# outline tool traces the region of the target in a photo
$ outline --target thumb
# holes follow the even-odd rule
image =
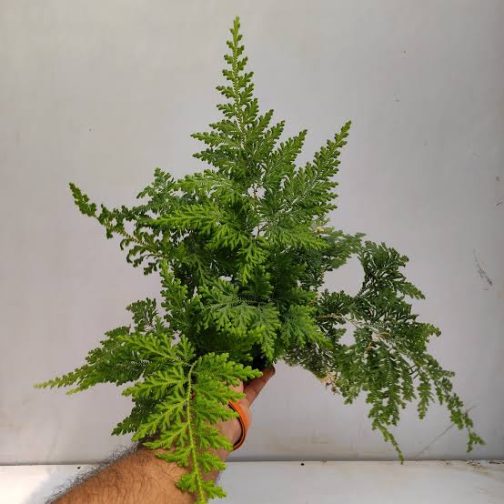
[[[243,386],[243,391],[246,395],[245,399],[250,407],[266,384],[271,378],[275,373],[275,369],[273,366],[264,370],[263,369],[263,374],[259,377],[252,380]]]

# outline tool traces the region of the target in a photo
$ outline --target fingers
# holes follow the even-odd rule
[[[235,391],[238,392],[244,392],[244,386],[243,382],[240,381],[240,383],[238,385],[232,386],[230,388]]]
[[[247,396],[243,399],[247,401],[249,406],[251,405],[269,380],[275,373],[275,367],[271,367],[264,370],[262,376],[254,379],[248,383],[244,385],[243,392]]]

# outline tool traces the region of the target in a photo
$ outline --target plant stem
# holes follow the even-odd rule
[[[195,366],[199,361],[201,359],[197,359],[191,366],[188,373],[188,385],[186,399],[186,408],[187,418],[189,437],[191,456],[193,463],[193,468],[195,475],[198,498],[203,502],[205,502],[205,497],[202,485],[202,479],[197,460],[196,446],[194,440],[192,421],[191,403],[192,397],[192,374]]]

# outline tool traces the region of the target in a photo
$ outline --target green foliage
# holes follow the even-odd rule
[[[195,156],[211,167],[177,180],[157,167],[153,182],[138,194],[139,206],[111,209],[94,203],[75,184],[69,184],[76,204],[84,215],[94,217],[105,229],[107,238],[118,236],[127,261],[147,274],[158,272],[161,280],[160,307],[154,298],[135,302],[126,308],[132,313],[132,325],[109,331],[99,347],[90,351],[83,367],[39,385],[43,387],[71,387],[69,393],[81,391],[99,383],[129,384],[122,392],[133,400],[132,413],[117,425],[113,434],[128,434],[152,448],[165,448],[162,458],[188,468],[178,486],[195,494],[199,502],[224,495],[223,490],[205,476],[207,472],[225,467],[213,450],[232,447],[214,425],[236,415],[226,404],[242,396],[229,387],[261,375],[259,368],[280,360],[309,369],[349,403],[362,393],[366,394],[372,426],[402,454],[390,428],[398,423],[401,409],[416,398],[421,419],[434,399],[447,406],[453,424],[468,431],[468,449],[481,442],[459,397],[452,391],[452,372],[446,370],[426,351],[430,337],[441,334],[435,326],[418,321],[408,299],[423,299],[423,294],[401,273],[408,259],[385,245],[364,241],[361,233],[350,235],[329,226],[329,212],[333,210],[340,151],[349,135],[350,121],[303,166],[296,165],[307,131],[281,141],[285,122],[272,123],[273,111],[260,112],[239,31],[239,20],[235,18],[226,56],[225,83],[217,88],[225,101],[217,106],[223,117],[210,125],[210,130],[192,135],[205,145]],[[325,273],[342,266],[352,256],[359,258],[365,276],[357,295],[322,290]],[[350,344],[341,341],[347,330],[352,336]]]

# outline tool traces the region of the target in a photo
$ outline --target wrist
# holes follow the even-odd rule
[[[237,418],[233,418],[227,421],[218,423],[216,426],[220,433],[234,446],[240,438],[242,434],[242,428],[240,423]],[[154,449],[147,448],[141,441],[137,448],[140,450],[153,453],[165,453],[170,450],[160,448]],[[154,436],[147,437],[142,441],[150,441],[156,439],[155,435]],[[218,451],[220,452],[229,453],[223,449]]]

